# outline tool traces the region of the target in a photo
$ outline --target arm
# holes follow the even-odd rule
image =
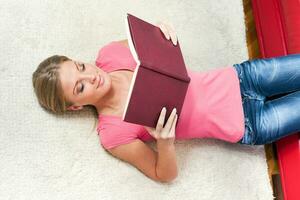
[[[157,143],[158,152],[156,152],[145,144],[145,143],[138,139],[137,139],[130,143],[122,145],[109,149],[108,150],[112,155],[122,160],[131,164],[150,178],[156,181],[163,182],[169,182],[175,179],[177,175],[177,166],[176,161],[175,148],[167,148]]]
[[[165,180],[170,181],[174,180],[177,177],[178,173],[177,166],[176,153],[174,144],[170,145],[166,145],[164,141],[160,139],[158,139],[156,144],[157,146],[158,153],[157,166],[157,172],[158,176]]]

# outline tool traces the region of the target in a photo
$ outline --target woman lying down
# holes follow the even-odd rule
[[[95,65],[60,55],[54,55],[41,62],[32,76],[34,90],[40,105],[47,110],[57,114],[83,109],[86,106],[93,106],[96,110],[99,118],[97,130],[102,146],[115,157],[131,164],[151,179],[162,182],[169,182],[175,179],[178,173],[174,143],[174,139],[211,138],[215,138],[232,143],[238,143],[248,145],[261,145],[273,142],[300,130],[300,55],[292,55],[274,58],[250,60],[237,64],[203,72],[196,72],[188,69],[188,74],[191,79],[179,119],[174,108],[169,108],[170,114],[169,118],[165,119],[167,109],[162,107],[156,128],[152,128],[122,121],[122,117],[131,80],[136,63],[131,54],[126,40],[109,42],[99,50]],[[158,24],[163,37],[177,46],[177,37],[172,26],[165,23]],[[145,142],[156,140],[157,152],[149,147]],[[277,98],[268,99],[275,95],[281,95]]]

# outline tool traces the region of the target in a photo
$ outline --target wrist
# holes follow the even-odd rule
[[[156,142],[156,144],[157,148],[162,149],[173,149],[175,148],[174,143],[173,141],[167,141],[164,139],[158,139]]]

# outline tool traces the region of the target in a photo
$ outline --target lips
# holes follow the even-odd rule
[[[100,85],[101,80],[101,76],[99,75],[97,87],[96,87],[97,89]]]
[[[102,78],[103,80],[102,76],[99,75],[98,83],[97,88],[101,85],[103,84],[103,81]]]

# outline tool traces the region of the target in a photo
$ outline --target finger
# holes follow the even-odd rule
[[[156,140],[158,138],[158,134],[154,131],[149,133],[153,136],[151,137],[154,137]]]
[[[163,33],[165,37],[166,37],[169,41],[170,37],[167,27],[166,28],[165,24],[161,23],[159,26],[160,29]]]
[[[177,45],[177,37],[175,33],[176,32],[170,31],[169,34],[170,32],[170,36],[173,44],[176,45]]]
[[[171,126],[175,118],[176,110],[176,109],[175,107],[172,111],[172,112],[169,117],[167,122],[164,128],[165,129],[168,134],[171,128]]]
[[[174,45],[177,45],[177,38],[173,25],[169,23],[170,24],[165,23],[167,24],[164,24],[167,29],[172,41]]]
[[[163,128],[163,126],[165,118],[166,112],[166,108],[164,107],[161,111],[158,121],[156,128],[156,129],[159,133]]]
[[[176,124],[178,117],[178,116],[176,113],[175,119],[174,119],[170,133],[170,137],[175,137],[175,130]]]
[[[167,127],[165,125],[165,127],[161,133],[161,137],[166,139],[167,138],[173,138],[175,135],[175,128],[174,124],[176,124],[176,120],[177,114],[176,115],[175,113],[174,118],[172,122],[170,130],[165,128]]]
[[[150,127],[148,127],[144,126],[147,131],[152,137],[157,138],[157,135],[154,128]]]
[[[149,127],[146,127],[144,126],[147,131],[149,132],[153,131],[153,128]]]

